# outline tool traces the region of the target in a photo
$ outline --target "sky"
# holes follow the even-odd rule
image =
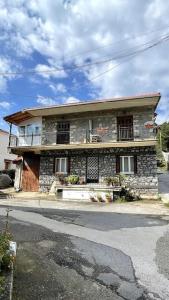
[[[140,1],[132,0],[54,0],[0,0],[0,127],[8,130],[8,125],[3,121],[3,117],[24,108],[92,100],[134,95],[152,92],[160,92],[162,96],[157,112],[158,112],[157,123],[169,121],[169,36],[169,1],[163,0],[144,0]]]

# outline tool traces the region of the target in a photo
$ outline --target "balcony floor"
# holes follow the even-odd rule
[[[119,147],[122,148],[135,147],[154,146],[156,145],[156,140],[141,140],[137,141],[130,141],[103,143],[93,143],[73,144],[62,144],[46,145],[26,146],[10,147],[12,153],[19,154],[21,154],[25,152],[31,152],[40,153],[41,151],[54,150],[61,150],[80,149],[89,149],[108,148],[115,148]]]

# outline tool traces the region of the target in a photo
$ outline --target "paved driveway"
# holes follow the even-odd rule
[[[159,193],[162,194],[169,194],[169,173],[162,173],[164,174],[160,174],[159,177]]]
[[[169,216],[120,213],[76,211],[69,210],[22,208],[13,207],[13,211],[10,214],[10,226],[14,236],[18,243],[18,247],[14,285],[14,300],[34,299],[49,300],[55,299],[76,300],[90,299],[94,300],[121,299],[135,300],[148,299],[161,299],[165,300],[169,299],[169,260],[168,256],[169,242]],[[0,226],[3,227],[5,219],[5,207],[0,207]]]
[[[159,175],[159,193],[161,197],[165,200],[169,200],[169,172],[162,174]]]

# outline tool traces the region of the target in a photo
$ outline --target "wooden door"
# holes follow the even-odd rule
[[[59,144],[69,144],[70,140],[70,123],[68,122],[58,122],[57,125],[57,132],[56,143]]]
[[[39,173],[40,161],[40,157],[37,155],[31,155],[29,154],[24,156],[23,165],[23,170],[22,183],[22,187],[23,191],[31,192],[35,192],[39,190]]]
[[[118,141],[129,140],[133,140],[133,116],[125,116],[123,117],[117,117],[117,139]]]

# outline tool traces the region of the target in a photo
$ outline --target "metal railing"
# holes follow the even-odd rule
[[[14,147],[48,145],[70,144],[74,144],[99,143],[105,143],[121,141],[141,140],[152,139],[156,138],[156,134],[152,130],[151,132],[145,128],[140,128],[134,131],[132,127],[121,127],[116,131],[106,128],[98,128],[91,130],[82,129],[82,128],[73,129],[69,131],[58,132],[56,131],[46,132],[46,131],[39,134],[21,135],[17,137],[12,135],[10,137],[9,143],[9,147]]]
[[[120,126],[119,127],[117,131],[117,138],[119,141],[123,141],[132,140],[134,139],[133,128],[133,126],[124,127]]]

